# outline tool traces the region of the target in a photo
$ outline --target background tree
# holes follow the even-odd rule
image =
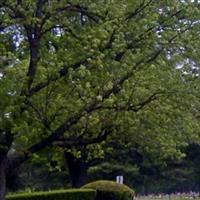
[[[197,62],[194,55],[188,51],[197,40],[190,39],[198,27],[196,22],[200,13],[192,3],[188,3],[173,1],[124,1],[100,2],[76,1],[70,2],[65,0],[61,1],[17,1],[9,0],[0,4],[2,48],[1,53],[2,63],[0,84],[2,100],[1,109],[1,137],[0,182],[0,198],[4,200],[6,177],[6,169],[13,169],[28,159],[35,153],[49,146],[64,146],[69,149],[76,146],[82,146],[91,143],[95,140],[102,137],[101,131],[102,127],[110,128],[118,112],[124,111],[122,115],[131,117],[133,111],[137,112],[161,96],[166,95],[176,99],[179,89],[183,87],[184,81],[175,68],[179,64],[188,66],[187,59],[191,59],[193,63]],[[82,133],[81,131],[89,119],[89,131]],[[118,124],[126,124],[120,116]],[[131,128],[137,123],[133,117]],[[175,86],[176,81],[181,84]],[[188,42],[186,48],[184,43]]]

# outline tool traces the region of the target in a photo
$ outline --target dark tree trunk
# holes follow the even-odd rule
[[[78,188],[85,184],[87,181],[87,174],[88,166],[86,162],[80,158],[75,158],[73,154],[66,152],[65,155],[65,159],[69,172],[71,179],[71,183],[73,188]]]
[[[6,170],[7,166],[6,168],[7,163],[7,159],[6,155],[0,155],[0,200],[5,200],[6,190]]]
[[[8,130],[1,130],[0,133],[0,152],[0,200],[5,200],[6,190],[6,179],[8,164],[8,159],[7,154],[9,150],[13,140],[13,136],[10,130],[11,129],[6,129]]]

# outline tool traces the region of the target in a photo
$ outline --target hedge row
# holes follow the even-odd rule
[[[127,186],[123,184],[115,183],[117,182],[110,181],[100,180],[102,181],[98,181],[90,183],[84,186],[83,185],[83,189],[60,190],[55,191],[57,190],[46,192],[41,192],[27,193],[12,195],[6,197],[6,200],[133,200],[135,196],[135,194],[133,190]]]
[[[91,189],[72,189],[70,190],[58,190],[46,192],[41,192],[27,193],[12,195],[7,196],[6,199],[7,200],[95,200],[96,196],[96,191]]]

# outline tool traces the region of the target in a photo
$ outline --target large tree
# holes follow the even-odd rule
[[[137,112],[158,99],[162,96],[177,98],[177,94],[181,91],[184,81],[176,69],[177,64],[183,67],[188,64],[187,59],[191,60],[194,65],[196,61],[190,51],[194,43],[191,37],[198,26],[199,13],[194,4],[181,1],[156,1],[152,0],[130,1],[94,1],[78,0],[73,2],[65,0],[33,0],[29,1],[17,0],[9,0],[0,3],[1,59],[2,64],[0,81],[2,102],[0,106],[1,110],[0,149],[0,199],[4,199],[6,188],[6,171],[13,169],[28,159],[35,153],[49,146],[60,146],[68,148],[94,143],[103,140],[112,132],[115,125],[114,121],[118,112],[123,111],[128,115],[132,112]],[[123,116],[119,122],[123,122]]]

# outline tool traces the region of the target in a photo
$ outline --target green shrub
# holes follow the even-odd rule
[[[58,190],[46,192],[40,192],[26,193],[20,194],[10,195],[6,197],[6,200],[95,200],[96,195],[96,191],[95,190],[87,189],[73,189],[69,190]]]
[[[84,188],[95,189],[97,192],[97,196],[96,200],[133,200],[135,195],[135,193],[132,189],[127,186],[126,185],[117,183],[113,181],[108,181],[100,180],[102,181],[98,181],[90,183],[82,187]]]

